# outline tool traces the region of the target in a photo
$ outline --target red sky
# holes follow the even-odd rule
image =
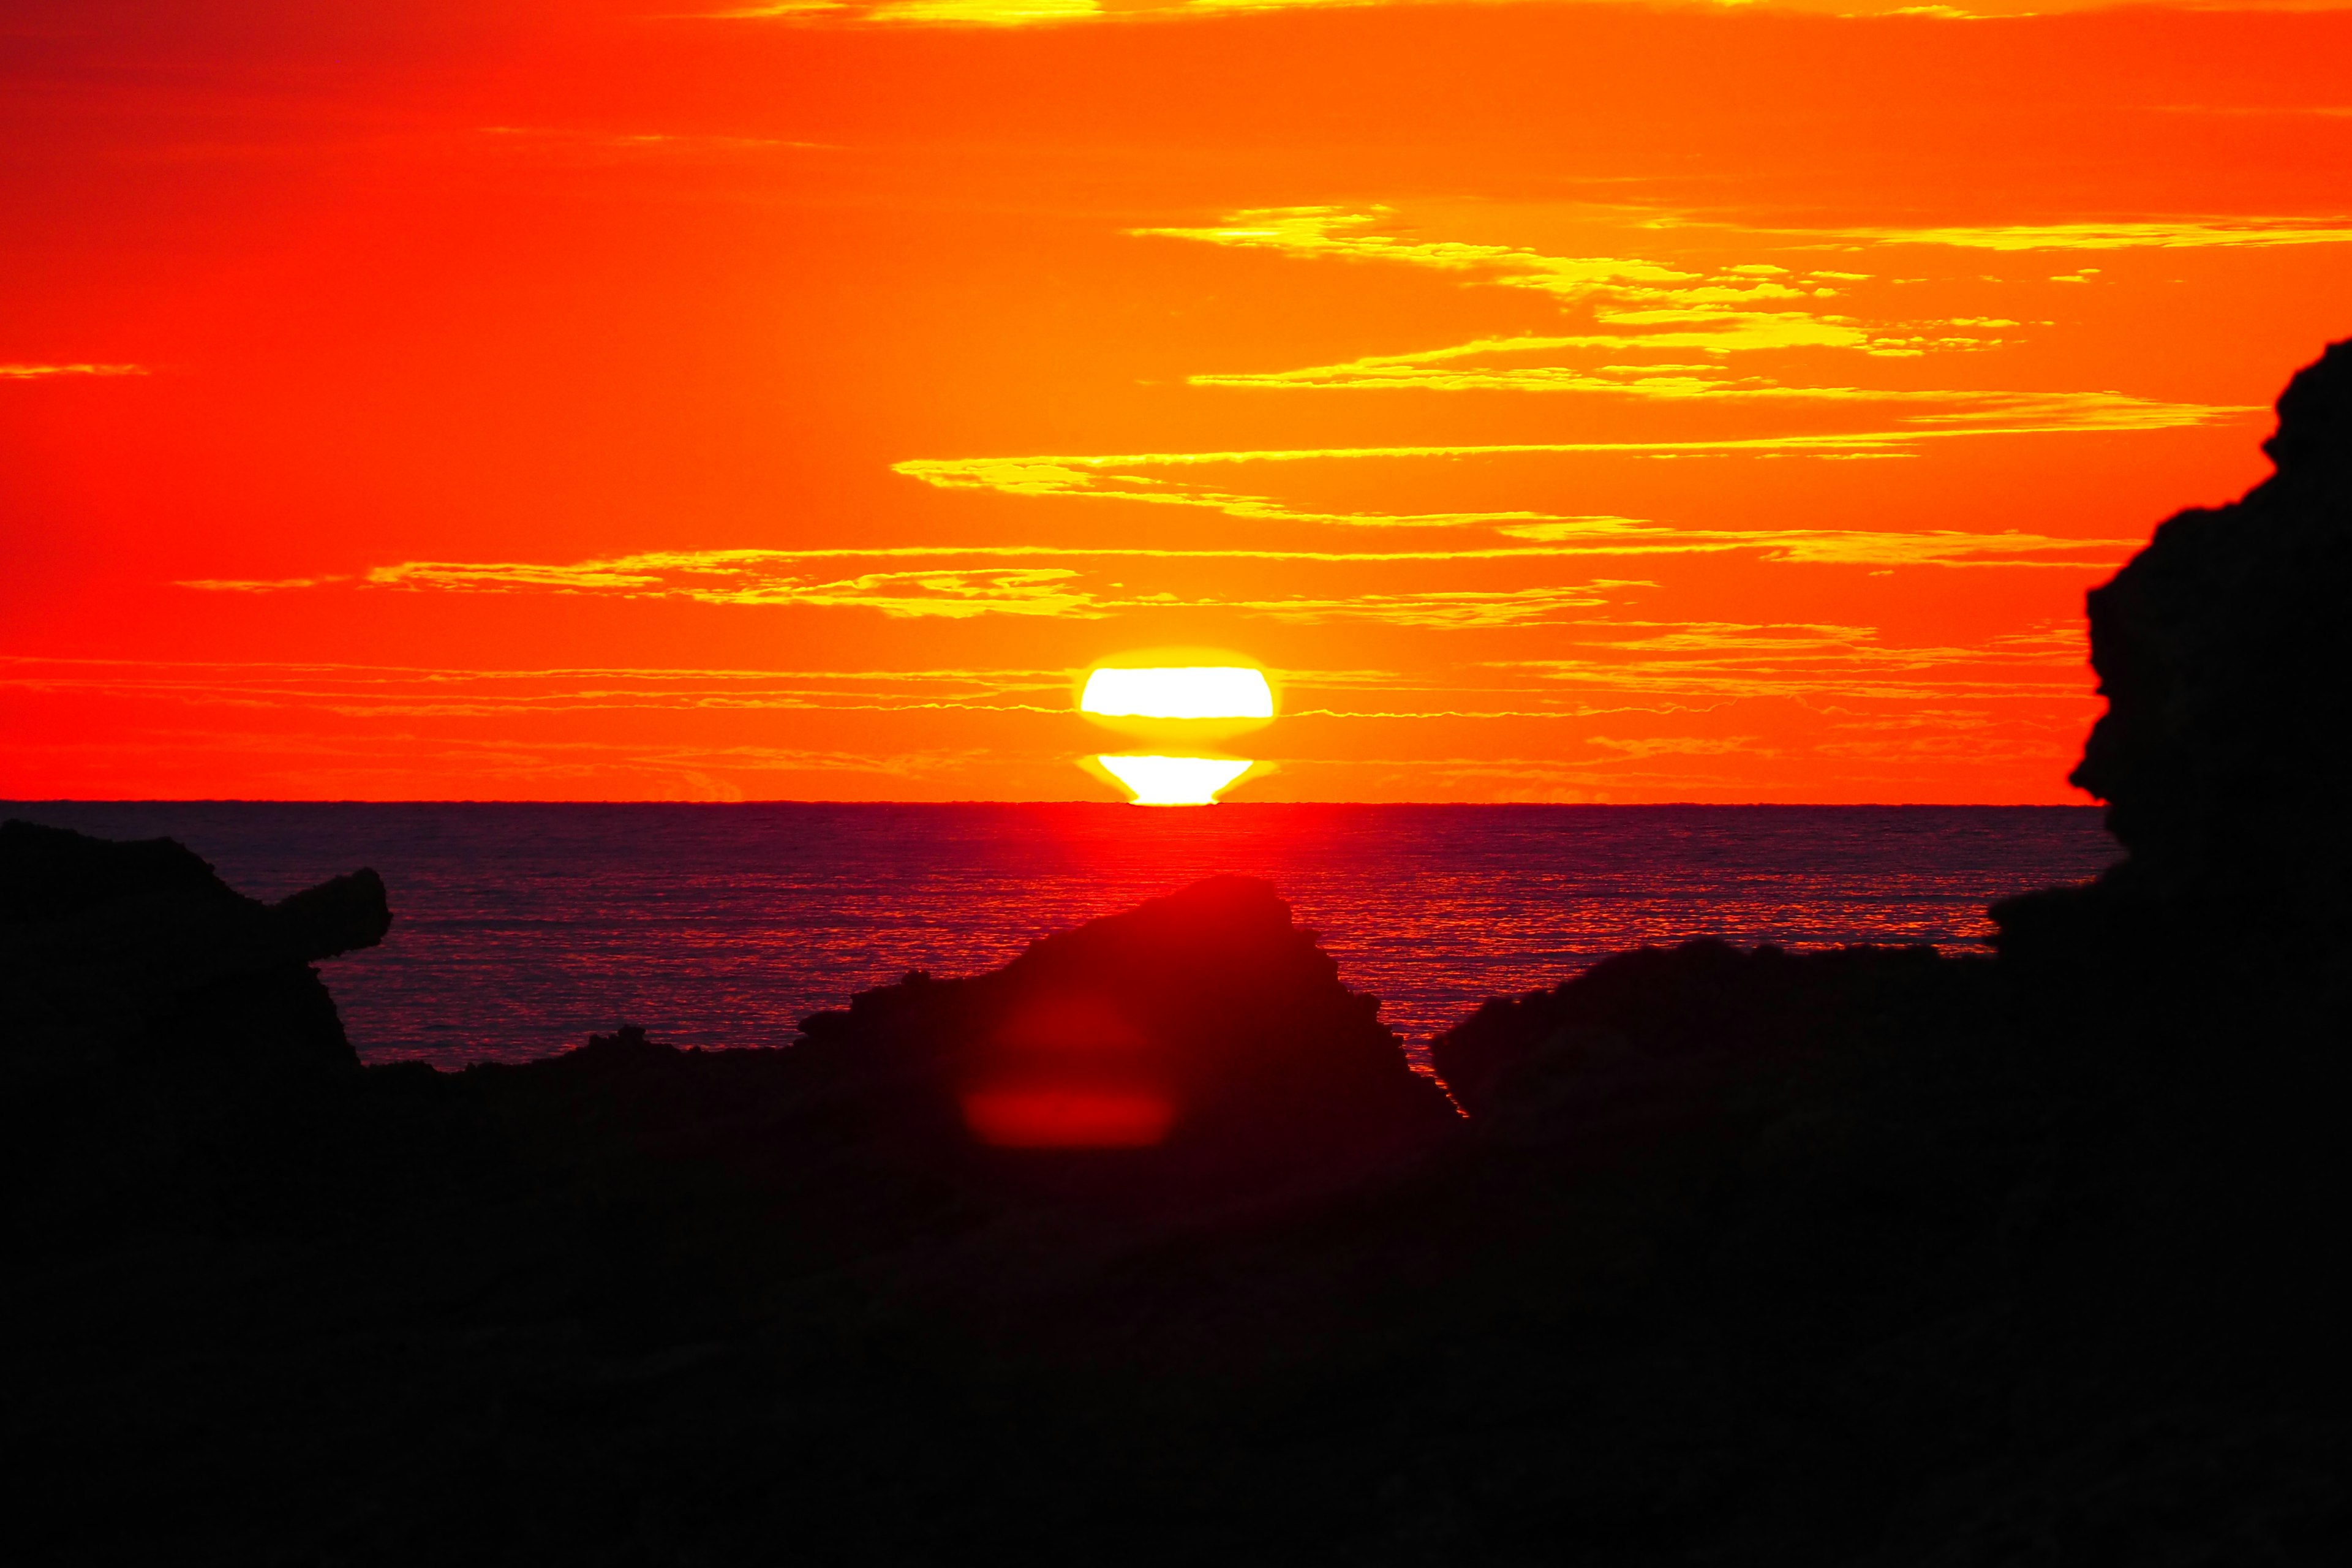
[[[1121,7],[960,0],[696,16],[610,0],[10,5],[0,32],[0,795],[420,798],[1109,798],[1072,760],[1105,742],[1069,712],[1074,674],[1104,656],[1171,644],[1230,647],[1276,672],[1285,716],[1248,742],[1271,762],[1236,799],[2054,801],[2096,705],[2083,655],[2080,599],[2175,508],[2229,498],[2265,473],[2266,405],[2292,371],[2352,329],[2352,12],[2126,9],[2007,16],[1570,4]]]

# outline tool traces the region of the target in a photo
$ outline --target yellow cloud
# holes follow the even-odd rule
[[[1882,645],[1876,628],[1838,625],[1593,620],[1565,624],[1550,634],[1577,651],[1572,657],[1491,662],[1486,668],[1529,673],[1545,681],[1588,692],[1668,694],[1692,699],[1840,699],[1920,702],[1957,697],[1975,700],[2042,700],[2087,689],[2089,677],[2079,638],[1996,639],[1979,647]]]
[[[1323,598],[1304,597],[1229,601],[1226,605],[1287,622],[1310,624],[1360,620],[1406,626],[1447,629],[1528,626],[1555,622],[1566,612],[1601,607],[1608,602],[1598,591],[1606,584],[1542,585],[1508,590],[1424,591],[1402,594],[1366,593]]]
[[[1892,389],[1839,385],[1789,385],[1760,376],[1736,377],[1710,363],[1606,363],[1589,367],[1511,361],[1559,349],[1588,346],[1592,338],[1518,338],[1477,340],[1452,347],[1276,372],[1202,374],[1187,378],[1193,385],[1277,389],[1564,392],[1614,394],[1654,400],[1773,400],[1945,406],[1938,411],[1905,414],[1900,417],[1927,424],[2032,421],[2055,429],[2164,429],[2198,425],[2252,411],[2249,406],[2173,403],[2111,392],[2028,393],[1978,389]],[[1958,337],[1896,339],[1855,334],[1867,353],[1907,357],[1934,349],[1988,346],[2001,340]],[[1041,470],[1027,493],[1051,493],[1075,477],[1066,470],[1047,476]],[[1730,352],[1715,344],[1679,344],[1717,353]],[[1662,346],[1654,342],[1610,346]]]
[[[1800,297],[1804,292],[1776,280],[1738,277],[1717,280],[1640,258],[1552,257],[1524,247],[1443,240],[1406,240],[1379,231],[1394,214],[1383,205],[1358,211],[1334,206],[1298,206],[1240,211],[1218,226],[1140,227],[1128,232],[1139,237],[1165,237],[1307,258],[1322,257],[1394,263],[1471,275],[1473,280],[1534,289],[1568,300],[1604,292],[1615,298],[1665,300],[1686,304],[1721,304]]]
[[[364,577],[370,586],[468,591],[544,591],[571,594],[608,593],[629,596],[676,596],[712,604],[871,608],[895,618],[969,618],[987,615],[1096,616],[1107,613],[1089,594],[1072,589],[1073,569],[1050,567],[971,567],[868,573],[835,579],[807,577],[774,569],[794,558],[782,552],[664,552],[572,563],[414,562],[373,569]]]
[[[1350,581],[1342,592],[1315,591],[1309,578],[1296,593],[1245,596],[1109,580],[1118,563],[1207,563],[1245,560],[1319,568],[1591,562],[1595,558],[1749,552],[1765,560],[1791,564],[2081,570],[2107,566],[2140,542],[1999,531],[1693,528],[1634,518],[1498,512],[1447,514],[1447,522],[1490,526],[1513,543],[1379,551],[1022,544],[665,551],[568,563],[411,561],[373,568],[356,578],[325,576],[274,580],[195,579],[180,585],[203,592],[249,593],[315,590],[556,594],[676,599],[712,605],[867,610],[893,618],[970,619],[991,616],[1097,620],[1129,614],[1181,609],[1237,614],[1297,623],[1363,621],[1438,629],[1537,624],[1602,605],[1617,580],[1528,583],[1507,588],[1423,584],[1394,592]],[[1276,502],[1256,500],[1250,515],[1320,521],[1379,521],[1321,513],[1284,514]],[[1212,491],[1195,501],[1214,506],[1221,498]]]
[[[1845,228],[1830,231],[1843,237],[1887,244],[1932,245],[2000,251],[2062,249],[2191,248],[2352,243],[2352,218],[2235,217],[2214,216],[2129,222],[1906,228],[1894,227]]]
[[[178,581],[174,585],[205,592],[268,593],[305,589],[350,580],[339,574],[316,576],[271,579],[202,579]]]
[[[711,20],[843,21],[920,26],[1014,26],[1090,18],[1102,15],[1097,0],[782,0],[703,14]]]
[[[1248,521],[1378,528],[1492,528],[1508,537],[1600,552],[1646,553],[1760,549],[1790,561],[1962,564],[2032,564],[2032,557],[2053,552],[2109,552],[2135,542],[2001,533],[1690,530],[1631,519],[1564,517],[1528,511],[1398,513],[1338,512],[1296,509],[1272,498],[1169,481],[1122,470],[1213,465],[1499,455],[1600,453],[1674,456],[1704,454],[1888,456],[1931,437],[2078,430],[2147,430],[2197,424],[2238,410],[2158,404],[2116,394],[1948,394],[1947,398],[1979,399],[1978,406],[1916,413],[1913,429],[1688,442],[1515,444],[1045,457],[1008,459],[916,459],[895,464],[895,470],[940,488],[1197,508]]]
[[[1068,671],[1062,669],[935,669],[839,671],[614,668],[491,668],[356,665],[327,662],[167,661],[0,656],[0,689],[98,696],[164,698],[209,706],[310,709],[354,717],[472,717],[591,710],[757,710],[882,712],[956,710],[1060,714],[1067,710]]]
[[[29,380],[67,376],[110,377],[148,375],[150,372],[144,366],[130,363],[0,363],[0,379]]]
[[[874,21],[937,25],[1019,26],[1092,17],[1101,11],[1095,0],[884,0],[865,12]]]

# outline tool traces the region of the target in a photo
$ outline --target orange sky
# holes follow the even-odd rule
[[[212,0],[205,5],[16,0],[0,40],[0,795],[425,798],[1110,798],[1072,759],[1103,742],[1070,711],[1073,672],[1122,650],[1171,644],[1233,648],[1277,672],[1285,715],[1248,743],[1273,762],[1235,799],[2054,801],[2096,705],[2082,655],[2081,597],[2177,506],[2225,500],[2262,476],[2268,400],[2352,320],[2352,12],[2130,9],[1972,19],[1951,8],[1495,5],[1092,6],[1084,0],[926,0],[666,16],[640,0]]]

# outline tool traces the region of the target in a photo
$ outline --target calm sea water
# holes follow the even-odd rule
[[[164,803],[0,805],[10,815],[118,837],[172,836],[196,849],[240,890],[272,900],[365,864],[383,874],[397,918],[384,945],[325,966],[351,1037],[365,1058],[516,1059],[560,1050],[626,1021],[682,1045],[772,1046],[790,1042],[798,1018],[917,967],[959,975],[1002,964],[1035,938],[1222,871],[1269,878],[1338,960],[1346,982],[1383,997],[1382,1016],[1416,1046],[1489,996],[1549,986],[1615,950],[1704,935],[1803,947],[1854,942],[1927,942],[1966,951],[1988,935],[1987,902],[2033,887],[2090,877],[2117,855],[2093,808],[1223,805],[1187,812],[1086,805],[399,805]]]

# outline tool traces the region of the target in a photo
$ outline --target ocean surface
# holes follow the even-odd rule
[[[203,855],[236,889],[270,900],[364,865],[384,876],[396,918],[384,945],[322,966],[352,1041],[365,1059],[514,1060],[560,1051],[625,1021],[680,1045],[769,1047],[792,1042],[797,1019],[915,968],[961,975],[1002,964],[1035,939],[1221,871],[1270,879],[1338,961],[1345,982],[1382,997],[1382,1017],[1415,1048],[1486,998],[1554,984],[1614,951],[1703,936],[1804,948],[1854,942],[1927,942],[1956,952],[1981,947],[1989,901],[2034,887],[2090,878],[2118,855],[2095,808],[1223,805],[1181,811],[1089,805],[401,805],[228,803],[0,804],[0,812],[113,837],[174,837]]]

